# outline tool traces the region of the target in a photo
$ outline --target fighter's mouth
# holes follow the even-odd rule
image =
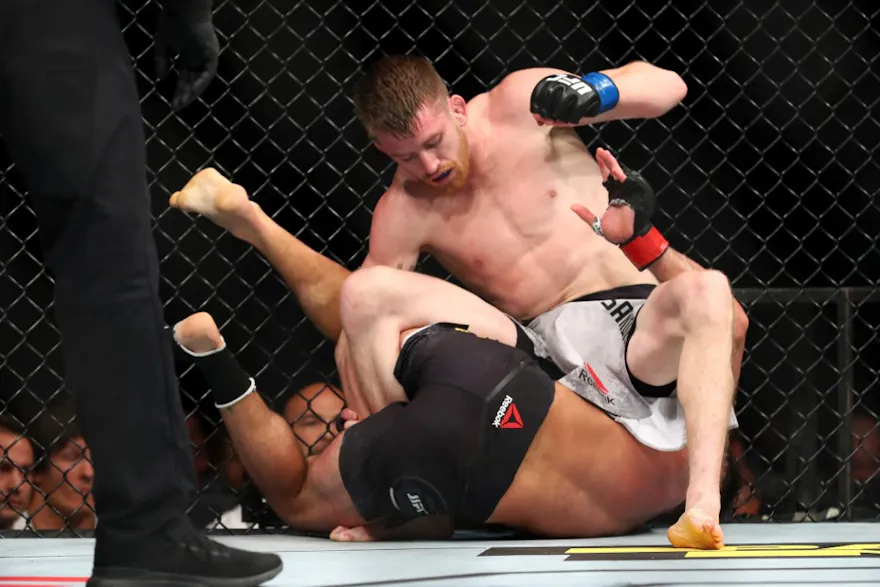
[[[452,169],[449,169],[444,172],[436,176],[432,179],[434,182],[438,183],[442,182],[448,178],[452,172]]]

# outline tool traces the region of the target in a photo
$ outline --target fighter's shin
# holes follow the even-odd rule
[[[192,358],[193,362],[201,371],[212,393],[215,405],[218,409],[229,409],[256,390],[255,380],[247,375],[227,346],[224,339],[220,348],[203,353],[196,353],[188,349],[174,338],[175,344],[187,355]]]

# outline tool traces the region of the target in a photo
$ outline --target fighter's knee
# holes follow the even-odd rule
[[[384,298],[383,293],[388,290],[390,274],[393,270],[383,266],[374,266],[358,269],[350,274],[343,283],[340,292],[340,315],[344,328],[350,327],[376,316],[380,309],[380,300]]]
[[[710,324],[721,323],[725,321],[729,324],[733,317],[733,308],[734,300],[730,283],[726,275],[716,269],[683,274],[680,291],[680,305],[683,322],[703,326]]]
[[[736,299],[733,299],[734,318],[733,327],[733,331],[734,339],[738,345],[744,345],[749,325],[749,319],[744,309]]]

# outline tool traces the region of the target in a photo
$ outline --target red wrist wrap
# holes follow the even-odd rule
[[[634,238],[620,248],[631,262],[641,271],[645,269],[658,259],[669,248],[669,243],[655,227],[652,227],[645,235]]]

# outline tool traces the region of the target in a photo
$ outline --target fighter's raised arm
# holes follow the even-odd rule
[[[492,116],[519,119],[530,124],[571,127],[593,124],[614,120],[653,118],[661,116],[679,104],[687,94],[687,87],[683,79],[676,73],[642,61],[635,61],[618,68],[583,74],[576,74],[553,68],[533,68],[520,70],[510,74],[489,92]]]

